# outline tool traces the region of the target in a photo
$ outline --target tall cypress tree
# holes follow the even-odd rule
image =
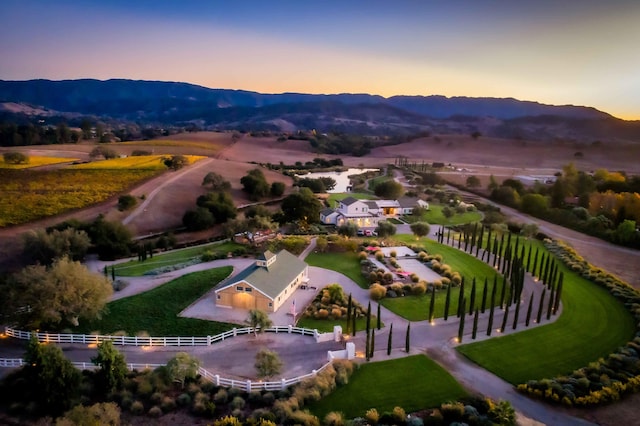
[[[526,264],[525,268],[528,272],[530,270],[531,262],[532,248],[532,244],[529,244],[528,247],[528,251]]]
[[[451,228],[447,228],[447,245],[449,245],[450,241]]]
[[[515,303],[516,308],[515,309],[513,324],[512,328],[513,328],[514,331],[517,327],[517,325],[519,318],[520,308],[521,302],[520,304],[520,299],[518,298]]]
[[[507,305],[505,309],[502,324],[500,330],[501,333],[504,333],[508,319],[509,311],[509,305]]]
[[[429,308],[429,317],[428,315],[429,322],[433,322],[434,318],[435,300],[435,286],[432,286],[431,297]]]
[[[534,262],[532,268],[529,270],[534,277],[537,277],[536,273],[537,265],[538,267],[539,253],[539,249],[537,246],[534,258]]]
[[[465,311],[462,307],[462,302],[464,298],[465,277],[463,275],[461,282],[459,296],[458,300],[458,304],[457,317],[459,317],[462,315],[464,315]]]
[[[381,328],[381,308],[379,302],[377,305],[377,330],[380,330]]]
[[[489,318],[488,322],[487,331],[487,336],[491,336],[493,324],[494,316],[494,312],[495,306],[493,303],[490,308]]]
[[[406,353],[409,353],[410,349],[410,322],[408,322],[405,340],[405,349]]]
[[[483,242],[484,234],[484,227],[481,223],[479,233],[478,240],[476,243],[476,252],[475,256],[478,257],[479,253],[479,250],[484,247],[483,246],[484,240]]]
[[[375,330],[371,330],[370,352],[370,358],[371,360],[374,356],[375,346]]]
[[[346,324],[346,332],[347,336],[350,333],[352,308],[352,295],[350,292],[348,299],[347,313]]]
[[[370,330],[367,330],[366,334],[366,338],[365,351],[366,361],[369,361],[370,359],[370,341],[371,337],[370,334]]]
[[[462,314],[460,317],[459,327],[458,332],[458,343],[462,343],[463,336],[465,323],[466,302],[466,298],[463,298],[462,301],[461,310]]]
[[[539,303],[539,307],[537,315],[537,322],[538,324],[541,323],[542,315],[544,306],[544,302],[545,298],[546,288],[543,288],[542,295],[541,293],[541,298]]]
[[[447,291],[445,300],[444,313],[444,320],[447,321],[448,319],[449,310],[450,306],[451,290],[452,285],[450,281],[447,287]]]
[[[530,301],[528,306],[526,318],[526,327],[528,327],[530,323],[531,314],[532,314],[533,303],[534,293],[532,293],[530,297]]]
[[[370,330],[371,312],[371,302],[368,303],[366,322],[366,330],[367,334]]]
[[[393,327],[393,323],[391,323],[388,337],[387,348],[387,354],[388,356],[391,354],[392,346],[392,337]]]
[[[112,265],[111,270],[112,281],[115,281],[116,279],[115,271],[115,267],[113,266]]]
[[[552,286],[549,300],[548,304],[547,309],[546,319],[548,320],[550,319],[554,303],[555,290],[555,286]]]
[[[563,272],[560,272],[555,298],[553,310],[553,312],[554,316],[556,314],[559,307],[559,303],[560,303],[564,277]]]
[[[472,339],[474,340],[476,339],[478,322],[479,313],[479,309],[477,307],[474,314],[473,324],[472,335]]]
[[[507,281],[505,277],[503,277],[502,282],[502,287],[500,299],[500,307],[501,309],[504,308],[505,302],[506,293]]]
[[[474,307],[475,309],[476,293],[476,278],[474,277],[472,281],[472,285],[470,297],[469,308],[469,314],[470,316],[473,312]]]
[[[356,335],[356,309],[354,306],[353,311],[351,319],[352,317],[352,336],[355,337]]]
[[[481,312],[484,314],[486,307],[487,296],[488,290],[488,280],[486,276],[485,277],[484,286],[481,304]]]

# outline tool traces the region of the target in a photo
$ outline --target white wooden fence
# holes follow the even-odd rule
[[[64,334],[41,332],[32,332],[17,330],[5,326],[5,335],[24,340],[28,340],[35,334],[40,342],[63,344],[97,344],[106,340],[112,341],[114,345],[133,346],[209,346],[214,343],[243,334],[249,334],[255,332],[253,327],[236,328],[214,336],[186,337],[160,337],[138,336],[104,335]],[[289,325],[290,326],[276,326],[265,329],[264,332],[296,334],[313,336],[319,342],[339,338],[333,333],[319,333],[318,331]]]
[[[217,374],[214,374],[201,367],[198,369],[198,373],[205,379],[212,382],[217,386],[238,388],[247,392],[254,390],[282,390],[288,387],[301,382],[306,379],[315,377],[320,372],[332,364],[330,360],[317,370],[313,370],[311,373],[287,379],[282,379],[278,381],[256,381],[231,379],[223,377]],[[23,359],[0,358],[0,367],[4,367],[15,368],[23,366],[25,363]],[[128,363],[126,367],[130,370],[139,370],[154,369],[165,364]],[[82,370],[94,369],[98,368],[95,364],[88,362],[71,362],[75,367]]]

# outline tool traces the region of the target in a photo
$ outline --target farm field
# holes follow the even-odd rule
[[[76,170],[67,169],[51,170],[20,170],[0,169],[0,226],[14,225],[28,222],[44,217],[56,215],[70,210],[83,208],[106,200],[115,195],[124,191],[139,182],[154,176],[163,171],[151,169],[110,169]]]
[[[111,334],[117,332],[124,332],[131,337],[144,332],[151,336],[199,336],[214,335],[232,329],[234,325],[178,316],[180,312],[212,288],[231,273],[232,268],[227,266],[184,275],[163,285],[143,293],[111,302],[107,305],[108,311],[101,319],[82,324],[73,332],[80,333],[92,333],[98,331],[104,334]]]
[[[118,264],[115,268],[115,273],[118,276],[131,277],[141,276],[152,270],[166,266],[172,266],[199,259],[204,252],[210,252],[216,255],[224,255],[237,249],[244,248],[241,244],[230,242],[219,243],[219,242],[176,250],[161,254],[154,255],[154,258],[148,258],[144,261],[134,260],[124,263]]]
[[[163,160],[167,157],[163,155],[149,155],[145,156],[134,156],[97,161],[93,161],[82,164],[70,166],[71,169],[76,169],[80,170],[89,169],[137,169],[160,170],[166,170],[166,166],[163,164]],[[203,156],[185,155],[191,165],[192,164],[204,158]]]
[[[380,414],[392,411],[395,406],[399,406],[410,412],[429,407],[435,407],[444,402],[457,400],[467,395],[463,388],[452,376],[433,361],[424,355],[416,355],[408,357],[364,364],[354,372],[348,384],[338,388],[328,396],[309,406],[310,411],[322,419],[328,413],[332,411],[342,412],[348,418],[363,417],[368,409],[375,407]]]
[[[5,163],[1,155],[0,157],[0,168],[13,169],[23,169],[56,164],[72,162],[78,160],[78,158],[52,157],[46,156],[29,156],[29,162],[26,164],[9,164]]]

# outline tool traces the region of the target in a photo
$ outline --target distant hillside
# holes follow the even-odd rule
[[[555,106],[513,99],[428,96],[396,96],[388,98],[365,94],[312,95],[295,93],[269,94],[238,90],[212,89],[186,83],[124,80],[101,80],[83,79],[58,81],[42,80],[18,81],[0,81],[0,111],[4,118],[23,115],[37,116],[39,111],[48,116],[71,116],[86,115],[109,119],[155,124],[168,124],[195,123],[202,127],[253,130],[272,130],[311,129],[375,135],[390,134],[408,134],[427,131],[435,133],[461,133],[478,131],[488,135],[542,139],[566,138],[584,140],[610,138],[640,141],[640,122],[625,122],[593,108],[577,106]]]

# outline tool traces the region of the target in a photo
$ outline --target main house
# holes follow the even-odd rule
[[[338,202],[338,207],[334,209],[329,208],[321,211],[320,215],[320,219],[323,224],[331,224],[340,226],[348,222],[353,222],[359,227],[377,227],[379,222],[398,215],[412,214],[414,208],[419,207],[428,208],[428,203],[420,199],[416,198],[404,197],[398,200],[359,200],[352,197],[348,197]]]
[[[297,257],[285,250],[281,250],[277,254],[267,251],[257,258],[253,264],[243,270],[228,282],[215,290],[216,306],[249,309],[258,309],[268,312],[274,312],[278,310],[299,286],[308,282],[308,265]]]

